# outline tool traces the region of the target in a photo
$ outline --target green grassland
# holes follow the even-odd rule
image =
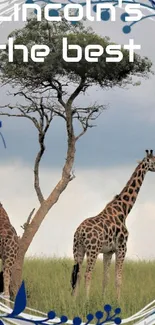
[[[102,260],[97,261],[93,274],[90,299],[88,304],[85,298],[84,281],[85,262],[83,265],[81,285],[79,295],[75,302],[71,294],[71,290],[70,279],[72,270],[73,262],[71,259],[63,258],[62,259],[54,258],[46,259],[48,258],[26,258],[24,266],[23,277],[25,281],[26,289],[28,292],[27,306],[44,312],[54,310],[58,317],[65,315],[71,319],[76,316],[80,316],[84,322],[86,314],[90,313],[94,313],[98,310],[103,310],[103,306],[106,304],[111,304],[113,308],[120,307],[122,311],[121,316],[123,318],[130,316],[138,311],[151,301],[155,299],[155,261],[145,262],[147,261],[126,261],[124,264],[122,294],[119,306],[116,300],[114,281],[114,264],[112,263],[110,271],[110,278],[105,300],[102,296],[102,287],[103,269]]]

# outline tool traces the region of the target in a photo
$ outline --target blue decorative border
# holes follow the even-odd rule
[[[4,325],[2,319],[8,319],[20,320],[32,323],[36,325],[42,325],[46,324],[46,322],[50,320],[50,321],[55,319],[56,315],[54,311],[50,311],[47,313],[47,317],[40,320],[34,320],[25,318],[21,316],[18,315],[23,312],[26,307],[27,300],[25,286],[24,281],[23,281],[16,296],[14,305],[13,310],[10,314],[4,315],[0,315],[0,325]],[[121,318],[117,316],[117,315],[121,313],[121,309],[117,308],[115,309],[113,314],[111,316],[112,309],[111,305],[105,305],[104,307],[104,311],[98,311],[94,314],[96,315],[90,314],[89,313],[86,317],[87,321],[83,324],[87,325],[94,321],[94,324],[98,325],[102,325],[109,322],[113,322],[118,325],[122,322]],[[54,325],[63,324],[67,322],[68,320],[67,316],[64,315],[60,317],[60,321],[56,323],[57,322],[53,322]],[[79,317],[74,317],[72,321],[73,325],[81,325],[83,320]]]
[[[131,3],[140,4],[142,10],[143,9],[147,9],[152,11],[152,14],[146,15],[145,15],[138,21],[131,22],[129,25],[125,25],[122,29],[123,33],[126,34],[130,33],[134,25],[140,22],[146,20],[144,19],[155,17],[155,0],[147,0],[146,3],[147,4],[143,3],[133,0],[122,0],[122,4],[127,4]],[[96,11],[96,4],[110,2],[108,3],[113,3],[114,6],[117,6],[119,4],[119,0],[99,0],[97,1],[91,1],[92,9],[95,13]],[[36,3],[41,2],[46,4],[50,4],[61,3],[62,7],[61,9],[63,8],[67,5],[67,3],[63,3],[50,0],[26,0],[25,3]],[[106,9],[102,11],[101,16],[101,20],[106,22],[106,21],[110,20],[110,16],[109,9]],[[60,9],[56,10],[57,9],[52,9],[49,14],[51,15],[49,16],[57,16],[59,15],[59,11]],[[130,15],[126,13],[122,13],[120,17],[120,20],[125,23],[125,18]],[[68,3],[73,4],[75,4],[78,2],[72,0],[68,0]],[[84,2],[79,2],[80,5],[84,7],[85,5],[86,7],[86,1]],[[71,22],[72,24],[76,24],[76,22]]]

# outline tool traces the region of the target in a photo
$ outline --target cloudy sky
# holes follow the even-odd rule
[[[113,196],[120,192],[137,166],[137,160],[143,159],[146,149],[155,149],[155,76],[151,76],[149,80],[142,80],[142,84],[138,87],[129,86],[127,90],[115,88],[107,91],[101,90],[97,87],[91,88],[84,97],[81,96],[77,101],[84,106],[97,100],[98,104],[107,104],[108,108],[97,121],[97,126],[87,132],[77,145],[76,157],[74,168],[76,177],[70,184],[57,203],[52,209],[46,218],[34,239],[26,255],[67,256],[72,256],[72,247],[73,235],[76,228],[85,218],[93,216],[99,213]],[[18,234],[22,234],[21,226],[25,221],[31,210],[39,206],[33,186],[33,162],[38,149],[36,132],[29,121],[18,119],[3,118],[3,132],[7,145],[6,151],[1,143],[0,177],[1,181],[0,200],[9,214],[11,221],[17,230]],[[155,173],[148,173],[145,179],[135,205],[129,215],[127,221],[127,226],[130,234],[128,244],[128,257],[134,259],[155,259],[154,249],[155,243]],[[141,44],[141,50],[139,54],[148,56],[155,64],[155,43],[152,36],[155,29],[155,21],[148,19],[135,25],[131,33],[127,35],[122,33],[123,24],[118,17],[123,12],[117,9],[117,19],[115,23],[109,22],[93,23],[94,30],[103,36],[109,36],[111,40],[120,44],[127,44],[130,37],[134,39],[136,44]],[[61,168],[65,160],[65,154],[64,129],[62,124],[59,120],[50,129],[46,142],[47,150],[41,165],[41,184],[45,198],[59,179],[61,174]],[[12,22],[0,24],[0,44],[5,43],[9,32],[20,27],[21,23]],[[6,89],[1,89],[1,105],[7,102],[12,103],[13,97],[6,97]]]

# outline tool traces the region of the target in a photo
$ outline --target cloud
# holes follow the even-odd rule
[[[51,210],[43,222],[26,255],[67,256],[72,257],[72,245],[74,232],[79,224],[86,218],[97,215],[114,196],[122,190],[134,170],[136,166],[132,165],[123,167],[98,169],[93,168],[85,170],[80,168],[76,170],[76,179],[70,183],[66,190],[61,196],[58,202]],[[18,234],[22,235],[22,230],[20,226],[24,223],[31,210],[39,206],[33,187],[33,172],[31,167],[18,161],[11,163],[1,164],[0,170],[1,188],[1,202],[8,213],[11,221],[17,230]],[[148,173],[145,179],[135,205],[127,218],[127,227],[129,231],[128,252],[126,256],[130,258],[149,259],[155,259],[154,252],[155,238],[154,234],[155,224],[155,208],[154,197],[155,173]],[[61,170],[49,168],[41,168],[41,182],[45,198],[57,182],[61,174]]]
[[[155,112],[154,113],[155,100],[153,94],[153,80],[144,81],[140,87],[130,87],[129,90],[116,89],[109,91],[102,91],[95,88],[90,90],[87,95],[79,97],[78,104],[86,107],[91,102],[97,100],[98,104],[109,104],[109,106],[98,119],[95,123],[97,127],[88,130],[86,134],[78,141],[77,145],[76,160],[75,165],[82,168],[101,168],[106,165],[106,167],[132,163],[140,158],[146,148],[154,148],[154,134]],[[5,138],[7,146],[7,150],[3,150],[1,157],[2,161],[14,160],[22,158],[25,163],[33,163],[38,149],[37,138],[37,133],[34,127],[30,121],[26,119],[12,118],[4,118],[2,132]],[[42,162],[43,166],[62,166],[66,155],[66,130],[63,122],[60,118],[53,121],[49,130],[46,140],[46,146],[47,150]],[[0,138],[0,144],[3,149],[3,145]],[[3,101],[5,96],[3,95]]]

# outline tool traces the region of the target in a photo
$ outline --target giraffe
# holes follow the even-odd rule
[[[4,292],[4,297],[6,298],[10,298],[10,286],[11,272],[17,256],[19,245],[19,239],[17,235],[16,231],[12,225],[11,224],[8,215],[3,207],[1,203],[0,204],[0,258],[2,261],[2,270],[0,273],[0,288],[1,292]]]
[[[119,300],[121,291],[122,275],[123,264],[127,249],[128,231],[125,223],[126,219],[134,204],[147,171],[155,172],[155,156],[153,156],[153,150],[146,150],[146,155],[142,161],[138,165],[123,190],[117,195],[114,198],[111,202],[107,204],[103,211],[98,214],[97,216],[88,218],[83,221],[76,230],[74,235],[73,246],[74,264],[71,277],[72,295],[76,297],[77,296],[81,275],[80,277],[82,263],[85,255],[87,256],[87,263],[85,277],[86,297],[89,298],[91,276],[98,256],[101,252],[103,255],[103,266],[104,270],[103,281],[103,293],[104,295],[109,277],[109,272],[112,256],[115,252],[115,283],[117,300]]]

